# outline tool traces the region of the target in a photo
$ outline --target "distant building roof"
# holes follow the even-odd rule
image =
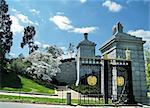
[[[78,48],[82,45],[91,46],[95,46],[97,45],[93,42],[88,40],[88,33],[84,33],[84,40],[79,43],[77,47]]]
[[[71,62],[71,61],[76,59],[74,58],[66,58],[68,59],[64,59],[60,60],[62,63],[67,62]]]

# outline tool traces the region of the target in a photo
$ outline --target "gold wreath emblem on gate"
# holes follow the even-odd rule
[[[97,81],[97,80],[96,76],[92,76],[92,75],[88,77],[87,76],[87,81],[89,85],[93,86],[96,85]]]
[[[118,76],[117,79],[117,85],[119,86],[123,86],[125,81],[124,82],[124,77],[120,76]]]

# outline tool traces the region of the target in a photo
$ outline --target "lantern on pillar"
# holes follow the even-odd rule
[[[131,58],[131,51],[127,48],[125,51],[126,60],[130,60]]]

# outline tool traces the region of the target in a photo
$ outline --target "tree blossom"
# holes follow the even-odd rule
[[[32,53],[25,59],[31,62],[33,64],[29,67],[28,67],[26,71],[30,74],[29,75],[33,77],[34,78],[36,78],[44,80],[51,81],[53,76],[56,76],[56,74],[61,72],[60,68],[59,67],[60,63],[61,63],[59,59],[54,57],[51,53],[45,52],[36,51]]]

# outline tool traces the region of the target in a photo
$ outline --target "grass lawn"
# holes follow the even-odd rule
[[[42,98],[32,97],[16,96],[4,95],[0,95],[0,101],[11,102],[19,102],[30,103],[34,103],[49,104],[66,104],[66,99],[54,98]],[[102,105],[104,104],[104,100],[102,98],[100,101],[96,100],[98,101],[92,100],[81,100],[80,105]],[[72,99],[71,101],[72,105],[76,105],[78,104],[78,100],[76,99]],[[112,102],[108,103],[111,104],[111,103]]]
[[[6,87],[2,88],[2,90],[13,91],[19,91],[26,92],[37,93],[41,93],[54,94],[54,90],[41,85],[40,85],[32,80],[26,78],[21,76],[19,76],[21,80],[22,86],[22,88],[21,89],[15,88]]]
[[[51,98],[43,98],[31,97],[27,97],[19,96],[21,97],[17,96],[4,95],[0,95],[0,101],[11,102],[17,102],[32,103],[37,103],[52,104],[65,104],[66,103],[66,99],[65,99],[61,100],[63,99]]]

